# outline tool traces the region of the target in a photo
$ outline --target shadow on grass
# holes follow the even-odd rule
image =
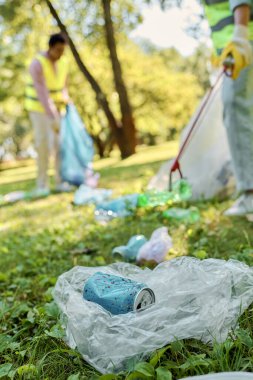
[[[14,180],[13,182],[4,184],[1,184],[0,189],[0,194],[4,195],[10,192],[17,191],[28,191],[34,188],[35,188],[35,180],[33,179],[28,179],[30,180],[22,179],[24,180],[16,181]]]

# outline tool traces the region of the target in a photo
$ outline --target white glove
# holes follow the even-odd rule
[[[248,27],[240,24],[238,24],[234,26],[234,31],[232,41],[236,46],[236,47],[242,56],[244,56],[246,66],[252,64],[253,60],[253,53],[251,44],[249,40],[249,32]]]

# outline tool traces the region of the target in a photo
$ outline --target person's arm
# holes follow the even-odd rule
[[[63,96],[64,103],[66,104],[70,103],[70,99],[68,91],[68,78],[66,78],[65,85],[62,92]]]
[[[43,106],[47,115],[52,118],[54,119],[58,118],[58,112],[52,99],[50,99],[50,95],[48,90],[46,86],[43,72],[42,67],[39,61],[35,59],[32,63],[29,70],[32,77],[34,86],[39,100]]]
[[[247,27],[250,19],[251,8],[250,5],[246,4],[242,4],[234,8],[233,13],[234,11],[234,15],[235,25],[242,25],[246,27]]]
[[[251,9],[249,5],[247,4],[241,4],[234,8],[233,13],[234,11],[234,20],[235,24],[234,29],[233,40],[238,42],[238,44],[244,45],[245,49],[245,53],[248,57],[250,53],[247,49],[251,51],[251,47],[249,43],[249,32],[248,25],[250,18]],[[247,56],[247,62],[249,59]]]

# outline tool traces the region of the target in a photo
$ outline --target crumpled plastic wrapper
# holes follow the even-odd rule
[[[86,361],[93,365],[96,369],[103,373],[112,372],[116,373],[122,370],[132,369],[136,362],[144,359],[150,353],[177,339],[193,338],[207,342],[217,341],[221,342],[226,339],[229,331],[236,326],[238,318],[253,300],[253,269],[238,261],[232,260],[227,261],[214,259],[200,260],[189,257],[181,257],[160,264],[153,270],[140,268],[126,263],[118,263],[103,267],[76,267],[60,276],[54,290],[54,298],[60,309],[62,316],[62,320],[66,330],[66,341],[72,348],[76,347]],[[84,300],[82,295],[84,286],[88,278],[98,271],[129,278],[135,281],[144,283],[155,292],[156,303],[146,310],[120,315],[112,315],[100,306],[94,303]]]
[[[168,231],[167,227],[163,227],[156,229],[152,234],[150,240],[141,247],[137,255],[137,262],[148,261],[155,261],[156,263],[160,263],[165,260],[166,255],[172,247],[173,246],[172,239],[168,233]]]

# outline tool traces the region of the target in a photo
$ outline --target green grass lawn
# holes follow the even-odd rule
[[[219,203],[215,201],[197,203],[201,213],[201,221],[193,225],[170,223],[162,220],[157,210],[138,213],[124,219],[116,219],[104,226],[94,221],[92,206],[74,207],[71,203],[74,194],[52,194],[48,198],[30,202],[21,202],[0,208],[0,287],[1,291],[0,306],[0,378],[57,380],[98,379],[143,379],[172,380],[191,375],[222,371],[253,371],[253,336],[252,307],[239,320],[240,329],[232,334],[225,343],[211,346],[193,340],[189,340],[172,343],[164,350],[160,350],[132,373],[125,373],[118,376],[101,376],[81,358],[78,353],[63,344],[57,309],[52,301],[51,291],[59,275],[76,265],[91,266],[108,264],[112,262],[111,250],[114,246],[125,244],[132,235],[140,233],[150,236],[152,231],[162,225],[167,226],[175,244],[168,258],[184,255],[195,256],[202,256],[227,259],[232,257],[253,266],[253,245],[252,224],[241,218],[228,219],[222,215],[222,211],[229,206],[230,201]],[[117,154],[110,158],[95,162],[95,169],[101,173],[100,186],[114,189],[116,195],[142,191],[163,161],[175,155],[177,143],[168,143],[157,147],[140,148],[137,154],[121,162]],[[33,162],[28,161],[14,165],[5,165],[0,172],[0,193],[4,194],[10,191],[33,189],[36,170]],[[75,251],[86,247],[94,249],[93,254],[76,255]]]

